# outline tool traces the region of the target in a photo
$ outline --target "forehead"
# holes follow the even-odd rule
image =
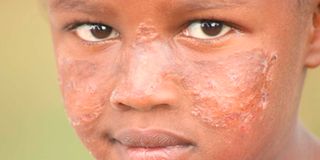
[[[219,8],[237,6],[244,5],[249,2],[251,3],[259,0],[251,1],[253,0],[143,0],[139,1],[133,0],[90,0],[91,1],[85,0],[49,0],[49,4],[50,8],[55,9],[59,9],[67,10],[74,9],[79,10],[90,9],[94,9],[96,10],[101,8],[114,9],[120,9],[130,8],[135,9],[138,11],[142,9],[147,9],[156,8],[160,10],[162,9],[166,9],[170,8],[175,9],[174,7],[195,8]]]
[[[291,6],[300,6],[308,0],[243,0],[138,0],[140,1],[132,0],[48,0],[49,8],[53,11],[71,11],[92,12],[92,11],[96,12],[100,11],[107,12],[117,11],[115,12],[130,10],[130,13],[135,12],[155,11],[163,12],[167,12],[179,10],[190,11],[201,9],[221,9],[228,8],[226,9],[239,8],[268,8],[272,6],[272,5],[276,5],[287,8],[294,8]],[[122,13],[127,14],[126,11]]]
[[[251,1],[253,2],[255,1],[249,0],[143,0],[139,1],[133,0],[115,0],[117,1],[111,0],[89,0],[91,1],[85,0],[49,0],[50,4],[54,7],[58,7],[63,6],[71,7],[79,5],[98,3],[115,4],[129,4],[127,3],[134,4],[132,3],[139,4],[160,4],[162,3],[170,6],[172,4],[203,4],[209,4],[207,5],[214,4],[218,5],[237,4],[241,4],[246,3]]]
[[[171,12],[178,13],[181,11],[184,15],[186,12],[190,12],[203,9],[223,9],[246,8],[268,8],[272,6],[269,4],[280,4],[280,6],[287,4],[291,1],[291,4],[293,0],[234,0],[143,0],[139,1],[133,0],[49,0],[49,6],[51,11],[79,11],[85,13],[92,13],[96,14],[105,13],[115,13],[109,15],[124,14],[141,13],[150,14],[150,12],[163,13],[167,13]],[[284,2],[289,1],[286,3]]]

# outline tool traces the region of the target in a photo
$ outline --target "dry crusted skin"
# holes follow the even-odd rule
[[[189,75],[191,76],[195,76],[195,79],[186,79],[185,83],[188,89],[193,95],[194,106],[192,110],[192,115],[196,117],[201,121],[213,127],[226,127],[237,126],[246,127],[246,124],[256,118],[261,118],[258,113],[266,108],[268,101],[268,84],[271,80],[270,75],[271,68],[274,62],[277,58],[276,54],[264,52],[264,51],[256,49],[251,51],[235,53],[228,57],[221,58],[208,62],[202,62],[197,65],[197,69],[189,69],[198,71]]]
[[[83,141],[90,150],[95,152],[96,159],[103,159],[110,146],[101,139],[100,131],[101,125],[105,125],[101,117],[110,116],[112,109],[110,109],[111,101],[116,97],[125,100],[133,96],[142,98],[146,95],[150,95],[156,93],[161,83],[169,81],[174,83],[183,101],[189,101],[181,104],[191,104],[191,106],[177,106],[179,112],[188,112],[190,116],[205,126],[215,129],[224,128],[238,128],[244,132],[249,131],[253,121],[263,117],[263,111],[268,105],[268,85],[272,79],[272,67],[277,58],[277,54],[259,49],[254,49],[249,51],[226,54],[218,54],[213,56],[208,60],[196,60],[188,58],[174,57],[169,56],[170,51],[169,48],[158,46],[162,43],[156,43],[149,47],[141,47],[139,50],[139,45],[134,46],[140,55],[134,57],[137,59],[128,65],[127,78],[119,79],[115,78],[118,82],[116,86],[112,77],[116,77],[119,73],[116,66],[112,64],[117,62],[97,56],[89,59],[81,59],[71,58],[64,54],[58,55],[58,63],[62,88],[66,107],[71,123],[75,127]],[[150,52],[168,53],[168,55],[161,56],[155,60]],[[122,91],[137,91],[134,93]],[[155,50],[160,47],[163,51]],[[134,89],[129,87],[137,87]]]
[[[133,95],[137,97],[141,96],[141,102],[145,95],[151,96],[164,81],[173,81],[180,90],[181,96],[187,98],[193,106],[186,106],[193,117],[212,127],[217,127],[240,126],[246,128],[246,124],[256,118],[262,118],[257,115],[267,106],[268,100],[268,84],[270,80],[270,70],[277,57],[275,53],[265,51],[261,49],[254,49],[247,51],[224,54],[216,54],[207,59],[203,59],[191,58],[183,54],[183,50],[173,53],[170,47],[156,40],[161,39],[152,25],[148,22],[139,24],[137,29],[135,43],[130,46],[130,50],[121,52],[127,61],[119,61],[112,59],[104,58],[103,55],[99,55],[84,59],[68,56],[69,54],[63,52],[58,54],[58,63],[62,88],[71,123],[74,127],[85,128],[85,127],[94,128],[93,122],[98,121],[98,119],[107,109],[113,99],[130,99]],[[115,80],[119,81],[118,86],[113,86],[109,79],[115,77],[119,77],[120,72],[125,72],[126,77]],[[126,66],[128,69],[115,69],[120,66]],[[131,91],[136,91],[135,93],[127,92],[123,92],[124,90]]]
[[[176,63],[172,66],[167,67],[164,71],[160,70],[155,72],[160,75],[151,74],[148,80],[154,81],[147,87],[142,87],[145,89],[142,94],[148,94],[153,92],[159,82],[159,75],[167,77],[175,77],[185,94],[193,102],[193,106],[189,108],[192,115],[196,117],[201,121],[213,127],[226,127],[232,125],[241,125],[250,121],[256,117],[258,113],[266,107],[268,102],[268,82],[271,80],[269,74],[272,66],[277,57],[276,54],[266,52],[258,49],[250,51],[236,53],[225,56],[219,56],[209,61],[188,61]],[[62,87],[68,112],[72,123],[75,126],[85,125],[97,119],[108,105],[110,98],[106,92],[108,91],[108,73],[102,71],[108,67],[103,64],[103,60],[95,59],[91,62],[87,60],[75,60],[60,56],[59,61],[60,70],[62,77]],[[147,64],[140,64],[134,70],[150,68]],[[141,56],[141,61],[148,61],[148,57]],[[117,95],[117,90],[112,92],[111,97]],[[142,86],[145,84],[135,84],[136,87]],[[121,95],[125,97],[130,96],[130,92],[128,95]],[[155,73],[154,69],[149,71]],[[137,74],[136,78],[141,77]],[[158,61],[165,61],[163,59]]]

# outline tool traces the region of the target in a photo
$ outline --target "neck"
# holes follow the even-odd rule
[[[316,137],[309,133],[301,124],[297,124],[297,125],[291,137],[284,147],[282,152],[280,154],[276,159],[279,160],[319,160],[320,158],[320,144]]]

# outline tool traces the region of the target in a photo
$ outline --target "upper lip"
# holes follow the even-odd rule
[[[168,131],[162,130],[151,130],[131,129],[127,129],[116,133],[114,136],[113,140],[120,144],[130,148],[159,148],[173,146],[193,146],[193,143],[182,136],[181,136],[176,133]]]

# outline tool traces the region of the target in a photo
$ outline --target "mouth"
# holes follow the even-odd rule
[[[127,160],[169,160],[188,159],[183,157],[188,157],[191,153],[195,146],[191,141],[175,133],[162,130],[147,130],[127,129],[129,130],[124,130],[115,134],[114,138],[112,138],[118,152],[122,158],[122,159]]]

